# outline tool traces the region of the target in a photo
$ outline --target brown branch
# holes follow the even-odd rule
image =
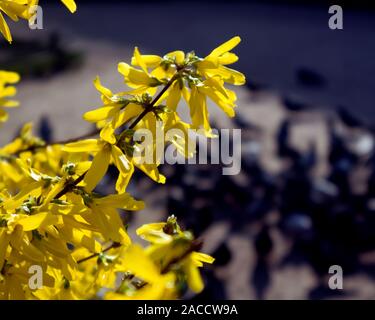
[[[148,113],[152,111],[152,110],[155,105],[163,95],[170,87],[177,78],[178,74],[184,70],[184,68],[179,68],[178,70],[165,86],[159,93],[150,103],[150,104],[146,106],[144,110],[134,121],[129,127],[129,129],[133,129]],[[100,129],[95,129],[87,133],[77,137],[64,140],[57,141],[40,146],[33,146],[17,151],[14,155],[18,156],[24,152],[32,152],[36,150],[41,148],[45,148],[48,146],[52,145],[65,144],[88,138],[96,135],[100,133]]]
[[[102,253],[109,251],[110,249],[117,248],[121,246],[121,244],[117,242],[113,242],[110,246],[105,249],[100,253],[95,253],[87,257],[81,259],[77,261],[78,264],[82,263],[86,261],[96,257],[100,255]]]
[[[183,71],[183,68],[178,70],[165,86],[159,93],[150,103],[150,104],[146,106],[144,110],[134,121],[129,127],[129,129],[133,129],[143,118],[148,112],[152,111],[153,108],[163,95],[170,87],[174,82],[177,78],[178,74]],[[66,184],[64,188],[55,196],[55,199],[58,199],[71,190],[83,180],[87,172],[87,170],[75,180]],[[79,138],[86,138],[93,135],[98,134],[101,130],[96,130]],[[74,139],[69,139],[59,143],[63,144],[75,141]],[[58,144],[57,142],[53,144]]]
[[[200,239],[196,239],[192,241],[190,246],[183,255],[180,256],[173,259],[161,270],[161,274],[164,274],[168,272],[173,266],[175,264],[181,261],[194,251],[198,251],[202,248],[203,244],[203,241]]]
[[[76,179],[70,182],[66,183],[66,184],[62,190],[56,195],[54,199],[58,199],[68,192],[70,191],[81,182],[84,178],[87,172],[87,171],[82,174]]]
[[[167,91],[177,78],[178,74],[184,69],[179,69],[181,70],[177,71],[174,75],[168,82],[165,86],[159,93],[150,103],[150,104],[146,106],[144,110],[134,121],[129,127],[129,129],[133,129],[143,118],[145,116],[150,112],[151,112],[156,103],[157,103],[166,91]]]
[[[18,151],[14,153],[14,155],[19,156],[21,153],[26,152],[32,152],[38,149],[46,148],[48,146],[61,144],[65,144],[88,138],[96,135],[100,133],[100,129],[96,129],[95,127],[95,129],[91,131],[80,136],[74,138],[70,138],[65,140],[56,141],[39,146],[32,146],[24,149],[18,150]]]
[[[67,144],[68,143],[75,142],[78,140],[86,139],[99,134],[101,130],[96,128],[91,131],[87,133],[77,137],[63,140],[52,142],[54,143],[50,143],[47,145]]]

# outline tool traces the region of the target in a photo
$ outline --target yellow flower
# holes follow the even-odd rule
[[[162,57],[155,55],[141,55],[137,49],[136,49],[132,58],[131,65],[141,67],[143,71],[147,73],[151,76],[157,79],[162,83],[166,83],[169,79],[173,77],[176,72],[185,65],[185,53],[179,50],[168,53]],[[148,70],[151,69],[151,72]]]
[[[114,93],[100,83],[99,77],[93,83],[100,93],[103,104],[100,108],[88,112],[83,116],[86,120],[96,124],[100,137],[96,139],[77,139],[64,145],[60,143],[50,145],[32,134],[32,124],[26,124],[15,139],[0,149],[0,299],[84,299],[101,298],[104,289],[106,299],[169,299],[181,297],[187,288],[199,293],[204,285],[199,269],[205,263],[212,263],[214,258],[200,252],[201,242],[194,239],[193,234],[180,228],[174,215],[165,222],[145,225],[137,229],[137,234],[149,244],[144,248],[132,243],[119,210],[143,210],[144,203],[133,198],[126,190],[136,166],[156,182],[165,183],[165,178],[158,170],[165,143],[172,143],[183,156],[190,157],[194,152],[189,137],[189,128],[203,128],[206,135],[213,136],[209,121],[207,98],[211,99],[230,117],[234,116],[236,96],[225,84],[241,85],[246,80],[242,74],[226,66],[238,60],[237,56],[230,52],[239,42],[239,38],[235,37],[214,50],[204,59],[191,52],[173,51],[161,57],[154,55],[142,55],[136,47],[131,64],[119,63],[119,70],[132,91]],[[17,106],[16,102],[9,99],[17,92],[12,85],[20,79],[16,73],[0,72],[0,121],[5,121],[7,116],[3,108]],[[0,0],[0,10],[13,19],[27,19],[26,7],[38,1],[16,0]],[[100,195],[93,191],[106,174],[109,165],[114,165],[119,173],[116,184],[116,194]],[[43,289],[32,290],[28,285],[29,267],[36,264],[43,269]],[[183,98],[190,108],[191,124],[181,120],[178,106]],[[152,135],[151,143],[147,146],[138,140],[138,129],[147,129]],[[140,163],[138,151],[152,152],[152,162]],[[0,30],[10,39],[9,30],[0,15]],[[74,1],[64,0],[65,4],[72,13],[76,8]]]
[[[93,225],[98,226],[100,232],[109,240],[126,245],[130,245],[131,241],[127,233],[123,223],[116,209],[119,208],[130,211],[141,210],[145,207],[143,201],[138,201],[125,192],[121,194],[111,195],[103,197],[96,197],[92,196],[88,201],[87,206],[89,207],[91,212],[87,213],[82,213],[82,216]]]
[[[132,67],[123,61],[118,64],[118,69],[119,73],[123,75],[125,83],[131,88],[136,89],[130,92],[139,94],[147,92],[152,95],[156,92],[156,87],[164,83],[157,78],[149,74],[148,70],[147,63],[143,58],[139,51],[135,46],[133,58],[137,66],[141,67],[141,70]]]
[[[183,233],[180,228],[174,215],[171,215],[167,220],[167,222],[146,224],[136,230],[137,235],[143,239],[154,244],[170,243],[173,239],[173,235],[182,235]]]
[[[123,92],[113,94],[111,90],[103,86],[100,82],[98,76],[94,81],[95,88],[101,93],[101,98],[104,104],[102,107],[85,113],[83,118],[90,122],[96,123],[100,129],[100,135],[103,140],[111,144],[119,143],[118,139],[115,134],[116,130],[140,116],[145,110],[153,97],[148,94],[130,96],[129,93]],[[176,109],[178,101],[175,101],[176,105],[173,109],[166,111],[166,107],[160,104],[163,98],[162,96],[157,103],[156,101],[151,112],[146,113],[136,126],[134,126],[134,130],[141,128],[149,129],[152,134],[153,140],[153,145],[147,147],[151,150],[155,165],[160,161],[160,154],[156,155],[156,144],[162,145],[164,141],[173,143],[180,154],[186,157],[191,157],[195,151],[195,143],[189,139],[188,129],[190,125],[182,121],[178,115]],[[123,131],[122,138],[131,138],[132,131]],[[160,136],[157,132],[159,129],[163,137],[163,141],[157,141]],[[173,99],[169,94],[167,104]],[[134,147],[129,145],[124,147],[130,149]],[[177,129],[172,131],[171,129]]]
[[[133,160],[123,153],[123,151],[115,144],[111,144],[102,140],[96,139],[88,139],[70,143],[65,145],[64,150],[71,153],[79,152],[77,153],[87,152],[95,155],[92,161],[91,167],[85,175],[84,180],[86,190],[91,191],[95,188],[99,181],[103,178],[107,171],[109,164],[112,163],[116,166],[119,171],[119,174],[116,185],[116,190],[121,193],[125,191],[131,177],[134,171],[134,165],[140,169],[152,179],[159,183],[165,183],[165,177],[159,173],[156,164],[136,164]]]
[[[0,69],[0,122],[5,122],[8,118],[8,114],[2,108],[9,108],[16,107],[20,104],[16,101],[7,99],[10,97],[13,97],[17,91],[15,87],[8,84],[13,84],[19,82],[20,78],[18,74],[14,72],[2,71]],[[0,3],[0,10],[1,8],[1,1]],[[1,12],[0,14],[0,20],[1,18]],[[0,24],[1,26],[1,21]]]
[[[21,19],[29,20],[35,13],[34,7],[38,5],[39,0],[0,0],[0,31],[9,43],[13,42],[12,41],[12,37],[7,23],[6,22],[2,12],[3,12],[10,18],[14,21]],[[73,13],[76,11],[76,5],[74,0],[61,0],[66,7]]]
[[[66,7],[68,8],[71,13],[74,13],[75,12],[77,8],[76,4],[74,0],[61,0]]]
[[[96,88],[101,94],[101,98],[104,104],[102,107],[85,113],[83,117],[86,120],[90,122],[97,123],[97,127],[102,128],[100,135],[102,139],[112,144],[116,144],[115,130],[130,120],[142,113],[143,109],[140,99],[134,98],[126,98],[127,93],[123,92],[113,94],[111,90],[103,86],[100,81],[99,76],[93,81]]]
[[[20,19],[29,19],[33,12],[29,8],[38,4],[38,0],[0,0],[0,31],[8,42],[12,43],[12,37],[8,26],[6,22],[2,13],[3,12],[10,18],[14,21],[18,21]]]
[[[68,300],[89,299],[95,296],[97,288],[95,285],[95,278],[91,272],[84,272],[92,269],[93,264],[96,264],[95,260],[85,262],[85,268],[81,266],[74,272],[74,279],[68,280],[59,269],[48,267],[46,273],[46,274],[55,281],[49,285],[43,283],[43,287],[34,291],[30,292],[30,296],[35,299],[36,298],[42,300]],[[87,257],[88,251],[79,250],[79,252],[84,252]],[[91,268],[88,267],[87,263],[90,263]]]
[[[132,299],[153,300],[167,298],[170,296],[170,289],[174,287],[175,275],[171,272],[161,274],[161,271],[153,261],[147,254],[142,247],[136,244],[132,244],[126,251],[122,260],[121,266],[122,272],[128,272],[136,277],[140,283],[145,282],[139,289],[136,286],[132,287],[131,284],[124,285],[116,292],[109,292],[105,295],[105,299],[116,300]]]
[[[245,82],[245,76],[241,73],[226,66],[237,61],[238,57],[229,51],[238,45],[241,39],[237,36],[224,43],[212,51],[209,55],[204,58],[200,58],[193,52],[186,54],[181,51],[176,51],[169,53],[162,57],[154,55],[141,55],[136,47],[132,60],[132,64],[141,68],[141,70],[135,69],[125,64],[121,63],[119,67],[120,72],[125,75],[125,81],[129,86],[140,89],[134,92],[146,92],[154,94],[155,90],[156,82],[151,84],[149,77],[151,76],[159,80],[161,85],[174,80],[168,89],[160,99],[160,104],[164,99],[169,110],[176,111],[181,97],[189,104],[192,123],[192,128],[197,129],[203,128],[207,136],[214,137],[209,121],[209,115],[207,107],[206,97],[208,97],[218,105],[229,117],[233,117],[235,113],[234,109],[236,105],[236,94],[232,91],[224,87],[225,83],[236,85],[243,85]]]
[[[206,254],[191,250],[192,246],[192,235],[188,232],[183,232],[177,223],[177,219],[172,215],[168,219],[166,223],[154,223],[145,225],[137,229],[137,234],[143,239],[152,243],[152,245],[145,250],[151,258],[163,269],[171,263],[176,261],[184,271],[186,275],[187,284],[196,294],[203,290],[204,285],[198,268],[203,266],[203,263],[213,263],[214,258]]]
[[[216,77],[216,76],[220,77],[224,81],[234,85],[243,85],[245,82],[245,76],[241,73],[235,70],[226,67],[226,65],[232,64],[238,60],[237,56],[229,51],[236,47],[241,41],[240,37],[236,36],[216,48],[207,56],[201,61],[197,62],[197,66],[198,72],[205,76],[207,78]]]
[[[206,254],[198,252],[193,252],[183,261],[183,268],[187,276],[187,282],[192,291],[198,293],[202,291],[204,287],[204,284],[200,272],[198,268],[203,266],[203,263],[207,263],[211,264],[214,262],[214,258]]]

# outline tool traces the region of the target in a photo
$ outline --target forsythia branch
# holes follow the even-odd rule
[[[136,126],[154,133],[160,124],[165,133],[162,137],[153,137],[149,150],[155,150],[160,142],[172,143],[183,157],[191,156],[185,147],[194,141],[189,141],[189,129],[203,129],[199,133],[209,137],[213,136],[206,102],[209,98],[230,117],[234,117],[237,98],[235,92],[227,88],[224,84],[241,85],[245,83],[245,75],[227,66],[239,60],[237,56],[230,51],[240,43],[240,37],[234,37],[216,48],[203,59],[193,52],[172,51],[161,57],[156,55],[143,55],[135,48],[131,63],[119,62],[118,69],[131,91],[115,93],[101,84],[99,76],[94,81],[94,85],[100,93],[102,104],[99,108],[86,112],[83,117],[98,128],[77,138],[47,143],[32,134],[32,126],[29,122],[22,129],[18,137],[0,149],[0,299],[93,299],[103,287],[110,290],[104,294],[104,299],[171,299],[180,298],[188,288],[197,293],[201,292],[205,286],[198,270],[206,263],[214,263],[212,257],[199,251],[203,242],[195,239],[192,233],[181,229],[174,214],[165,222],[145,224],[136,230],[137,235],[148,243],[147,248],[132,242],[119,210],[138,211],[144,209],[144,202],[134,198],[128,193],[127,188],[136,168],[140,169],[156,183],[165,183],[166,177],[159,172],[159,161],[153,157],[154,162],[145,164],[137,162],[133,152],[142,148],[134,135]],[[17,91],[13,85],[19,81],[19,74],[0,70],[0,122],[5,122],[9,118],[5,108],[18,106],[18,102],[11,99]],[[98,194],[94,190],[106,175],[110,165],[116,166],[118,174],[113,194]],[[41,266],[44,282],[41,289],[33,290],[28,285],[29,267]],[[178,106],[182,98],[190,109],[191,122],[185,122],[180,117]],[[62,0],[73,12],[75,7],[73,0]],[[115,279],[125,273],[120,287]],[[179,130],[179,134],[168,136],[169,130]],[[24,0],[25,7],[36,0]],[[104,254],[112,249],[115,254]],[[111,244],[103,249],[102,244]]]
[[[78,264],[82,263],[91,259],[99,256],[101,254],[99,253],[95,253],[91,255],[84,258],[78,260],[77,262]],[[115,242],[101,252],[102,253],[104,253],[110,250],[116,248],[118,248],[122,245],[119,243]]]

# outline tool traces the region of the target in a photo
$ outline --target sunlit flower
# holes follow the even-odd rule
[[[131,64],[119,63],[118,68],[130,90],[114,93],[96,78],[93,83],[101,95],[102,107],[84,113],[84,119],[96,125],[97,129],[94,134],[60,143],[50,144],[35,136],[30,123],[24,125],[17,137],[0,149],[0,299],[91,299],[95,298],[116,299],[172,299],[181,297],[187,289],[199,294],[205,286],[199,268],[214,261],[213,257],[200,252],[202,243],[193,237],[193,233],[182,229],[173,215],[164,222],[146,224],[137,229],[136,234],[148,244],[144,247],[133,243],[128,233],[124,217],[130,211],[141,211],[146,205],[128,193],[128,185],[137,167],[155,182],[164,183],[166,179],[159,171],[165,142],[171,143],[182,156],[191,157],[195,151],[189,138],[189,129],[203,129],[206,136],[213,136],[207,106],[208,97],[231,118],[235,113],[236,94],[224,84],[242,85],[246,77],[226,66],[237,61],[237,56],[230,52],[240,41],[235,37],[201,58],[193,52],[172,51],[163,56],[143,55],[135,48]],[[11,99],[17,93],[13,84],[19,81],[18,74],[0,70],[0,122],[8,119],[4,108],[18,106],[17,102]],[[27,19],[26,8],[39,1],[15,0],[0,0],[0,10],[13,19]],[[100,194],[100,184],[112,164],[118,170],[114,194]],[[29,288],[29,268],[34,265],[42,267],[43,288]],[[182,99],[186,102],[190,110],[191,122],[182,121],[179,108]],[[139,129],[146,130],[153,138],[148,146],[135,138]],[[151,163],[140,162],[137,153],[143,147],[152,152]],[[11,37],[4,19],[0,12],[0,30],[10,42]],[[72,13],[76,10],[75,1],[62,0]]]
[[[9,99],[15,95],[17,91],[15,87],[11,85],[16,83],[20,80],[20,76],[15,72],[1,71],[0,69],[0,122],[5,122],[8,118],[8,113],[2,108],[9,108],[16,107],[19,105],[18,101],[13,100]]]
[[[0,0],[0,31],[8,42],[12,43],[12,36],[8,25],[4,17],[4,14],[14,21],[18,21],[20,19],[30,20],[35,14],[35,9],[37,5],[38,7],[39,0]],[[76,5],[74,0],[61,0],[70,12],[74,13],[76,10]]]

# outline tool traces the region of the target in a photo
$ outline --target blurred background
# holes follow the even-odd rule
[[[210,106],[211,116],[216,128],[242,128],[242,172],[235,176],[223,176],[220,165],[165,165],[160,169],[168,178],[166,185],[156,185],[141,174],[137,174],[128,191],[145,200],[148,207],[144,211],[126,215],[134,237],[134,230],[144,223],[163,220],[170,214],[176,215],[182,225],[204,240],[204,251],[215,256],[217,262],[203,271],[207,287],[199,296],[185,296],[194,299],[375,299],[375,154],[374,150],[375,116],[375,12],[373,5],[356,1],[334,1],[342,6],[344,15],[344,30],[331,30],[328,26],[330,4],[324,1],[233,1],[228,2],[200,1],[77,1],[78,11],[73,16],[57,1],[42,1],[44,30],[30,30],[25,22],[9,23],[14,39],[13,46],[0,39],[0,69],[16,70],[23,76],[16,95],[22,107],[10,111],[10,120],[0,128],[0,141],[2,145],[10,141],[25,122],[34,121],[36,133],[51,141],[74,137],[89,131],[91,125],[82,120],[82,113],[101,105],[100,98],[91,82],[99,74],[103,84],[115,91],[124,91],[123,79],[117,72],[117,62],[130,60],[134,46],[139,46],[142,53],[162,55],[173,50],[194,50],[203,57],[218,45],[235,35],[241,36],[243,42],[234,50],[241,59],[234,67],[247,75],[247,86],[235,89],[238,95],[237,118],[229,120],[215,106]],[[344,290],[329,290],[328,285],[328,270],[331,265],[341,265],[344,273]],[[104,192],[114,183],[111,173],[98,188]]]

